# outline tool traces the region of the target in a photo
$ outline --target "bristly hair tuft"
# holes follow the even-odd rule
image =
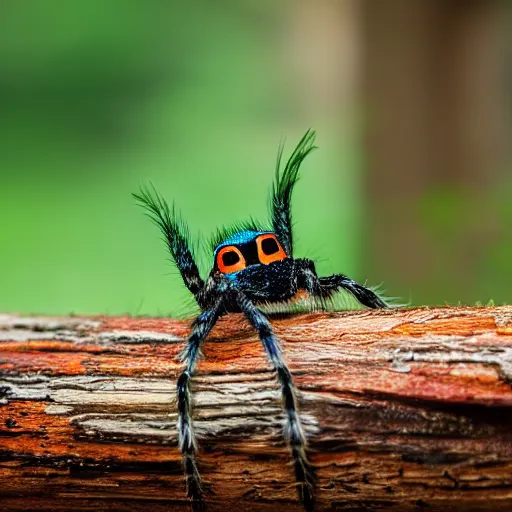
[[[242,231],[272,231],[271,228],[263,226],[252,217],[247,221],[235,222],[234,224],[222,227],[217,229],[210,239],[208,244],[208,248],[211,252],[213,254],[218,246],[227,239],[236,234]]]
[[[290,199],[291,191],[294,185],[299,179],[298,173],[303,160],[314,150],[319,148],[314,145],[316,136],[316,132],[310,128],[306,132],[293,151],[285,166],[281,174],[281,162],[284,149],[284,142],[281,143],[278,150],[275,173],[275,181],[272,190],[273,196]]]
[[[397,296],[388,296],[383,288],[383,283],[373,286],[367,286],[366,283],[364,284],[370,290],[374,293],[385,303],[388,308],[397,308],[395,309],[410,307],[412,302],[410,301],[404,302],[402,298]]]
[[[280,144],[278,151],[275,173],[275,178],[272,188],[270,207],[272,223],[276,234],[284,246],[286,253],[291,256],[293,247],[292,238],[291,196],[295,185],[299,179],[299,170],[301,165],[304,160],[311,152],[318,147],[314,145],[316,134],[314,130],[308,129],[293,151],[283,170],[281,170],[281,164],[284,147],[283,143]]]
[[[180,251],[185,244],[193,255],[190,232],[188,226],[177,210],[173,201],[172,208],[157,190],[151,181],[149,187],[141,186],[139,193],[132,193],[132,196],[145,211],[146,216],[159,228],[163,236],[162,239],[166,243],[175,263],[181,256]]]

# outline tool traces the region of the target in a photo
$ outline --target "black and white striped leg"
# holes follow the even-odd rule
[[[215,324],[219,316],[221,300],[219,300],[212,308],[201,313],[195,321],[187,345],[182,354],[182,359],[186,363],[185,368],[178,379],[177,386],[178,421],[178,440],[183,459],[184,472],[186,481],[187,494],[191,501],[192,510],[197,511],[205,509],[202,497],[201,480],[196,464],[196,457],[197,445],[194,432],[191,410],[190,382],[194,372],[200,353],[201,344]]]
[[[318,277],[315,268],[313,261],[305,259],[296,260],[297,266],[297,284],[299,288],[303,288],[314,296],[323,299],[328,299],[335,293],[341,289],[348,290],[361,304],[374,309],[389,307],[375,292],[351,279],[341,274],[337,274],[326,277]]]
[[[239,293],[237,299],[238,305],[250,323],[256,330],[268,356],[275,369],[281,388],[284,408],[286,414],[285,437],[289,444],[293,460],[299,497],[308,512],[313,511],[315,498],[314,492],[315,488],[315,477],[313,468],[306,455],[306,441],[298,412],[297,401],[291,374],[282,357],[282,351],[278,340],[275,335],[267,318],[244,294]]]

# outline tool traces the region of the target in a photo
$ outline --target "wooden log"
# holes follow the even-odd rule
[[[473,308],[454,307],[310,314],[272,320],[299,389],[301,415],[308,435],[310,456],[318,472],[318,510],[483,511],[512,509],[512,306]],[[175,382],[181,366],[177,358],[189,330],[188,322],[158,318],[101,317],[25,318],[0,315],[0,511],[97,511],[188,510],[176,437]],[[207,490],[210,511],[224,511],[234,506],[243,511],[299,510],[288,452],[281,436],[282,424],[279,389],[255,332],[236,314],[220,320],[205,344],[194,387],[196,426],[200,443],[200,467]]]

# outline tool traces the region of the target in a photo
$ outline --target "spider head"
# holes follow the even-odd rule
[[[231,279],[236,279],[239,273],[250,267],[257,265],[261,266],[284,260],[288,257],[274,233],[266,231],[242,230],[231,235],[217,246],[215,250],[215,255],[214,270],[218,270],[227,277]]]

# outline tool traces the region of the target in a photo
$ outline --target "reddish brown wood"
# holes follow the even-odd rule
[[[318,510],[512,510],[512,306],[492,308],[431,308],[310,314],[273,321],[299,389],[301,413],[309,439],[310,454],[318,473]],[[188,322],[167,319],[116,317],[80,318],[21,318],[0,314],[0,510],[142,511],[189,510],[183,491],[180,456],[176,446],[175,382],[180,366],[177,356],[189,331]],[[236,505],[239,510],[299,510],[287,450],[281,436],[281,413],[278,388],[256,335],[237,314],[221,319],[205,345],[195,384],[196,407],[194,414],[201,447],[199,463],[208,491],[209,510],[220,511]]]

